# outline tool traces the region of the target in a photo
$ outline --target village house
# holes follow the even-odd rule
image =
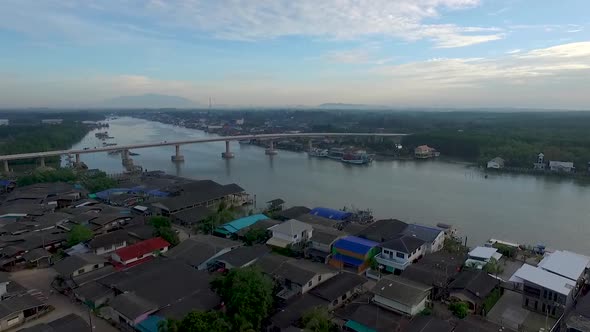
[[[374,294],[373,301],[377,305],[397,313],[408,316],[414,316],[422,311],[426,307],[426,303],[431,287],[409,280],[399,277],[390,275],[384,277],[373,287],[372,292]]]
[[[422,256],[423,256],[426,250],[426,246],[424,241],[416,237],[405,235],[395,239],[385,242],[380,245],[381,251],[378,255],[375,256],[377,263],[383,266],[385,271],[392,273],[398,273],[402,271],[411,264],[416,261]]]
[[[490,247],[486,247],[478,246],[469,252],[467,260],[465,261],[465,265],[472,268],[482,269],[488,263],[493,259],[498,261],[502,258],[502,254],[498,252],[497,248]]]
[[[227,238],[234,237],[238,237],[238,233],[243,229],[249,227],[262,220],[268,219],[270,218],[263,214],[257,214],[237,219],[222,225],[218,227],[214,230],[214,235]]]
[[[370,261],[379,251],[377,242],[354,236],[348,236],[338,239],[334,244],[332,250],[332,255],[329,261],[330,265],[337,268],[349,268],[358,273],[365,271],[370,265]]]
[[[426,159],[434,157],[437,155],[437,150],[427,145],[422,145],[417,147],[414,150],[414,154],[415,158],[420,159]]]
[[[44,314],[49,308],[47,303],[39,298],[26,293],[25,294],[19,295],[0,301],[0,331],[8,330],[16,327],[26,322],[36,318]]]
[[[132,245],[115,250],[111,255],[111,259],[115,267],[128,267],[142,263],[167,251],[170,245],[167,241],[160,237],[157,237],[136,243]]]
[[[550,161],[549,164],[549,169],[551,172],[564,173],[573,173],[575,172],[575,168],[573,162],[552,161]]]
[[[317,262],[327,263],[332,252],[333,245],[337,240],[346,236],[347,234],[332,227],[319,225],[313,225],[313,233],[308,245],[305,249],[305,256],[313,261],[319,261]]]
[[[83,318],[77,315],[72,313],[73,314],[68,314],[57,319],[44,323],[37,324],[31,327],[22,329],[17,332],[74,332],[85,331],[90,329],[90,327]]]
[[[470,311],[477,314],[481,314],[483,309],[483,304],[485,300],[495,288],[499,287],[499,281],[482,270],[465,270],[460,272],[454,281],[449,286],[449,297],[451,301],[455,300],[467,303]]]
[[[81,254],[69,256],[60,261],[56,262],[53,266],[53,268],[63,279],[73,278],[83,274],[91,272],[105,267],[107,262],[105,258],[92,254]]]
[[[165,256],[173,258],[199,270],[205,270],[214,262],[216,258],[242,246],[242,243],[224,238],[208,235],[194,235],[187,239],[168,251]]]
[[[270,252],[269,248],[263,245],[255,245],[253,246],[240,246],[230,251],[224,253],[215,257],[212,261],[214,263],[210,264],[214,267],[219,267],[225,269],[240,268],[249,266],[255,263],[257,260],[266,255]]]
[[[92,250],[95,255],[101,255],[108,254],[116,250],[127,246],[130,240],[130,236],[127,231],[123,230],[118,230],[111,232],[94,237],[91,241],[88,242],[88,247]]]
[[[356,236],[380,243],[386,242],[393,239],[398,238],[402,233],[408,226],[408,224],[402,221],[395,219],[382,219],[374,222],[365,227],[361,231],[356,233]]]
[[[431,253],[436,252],[442,249],[444,244],[445,236],[445,230],[441,228],[433,226],[429,226],[417,224],[409,224],[408,227],[401,233],[407,236],[411,236],[419,239],[425,242],[425,253]]]
[[[292,219],[268,228],[272,233],[272,237],[265,243],[268,245],[281,248],[293,247],[294,248],[302,248],[312,236],[313,232],[313,227],[310,225],[294,219]]]
[[[117,296],[109,302],[110,319],[121,325],[126,326],[134,327],[153,313],[159,309],[157,305],[131,292],[127,292]]]
[[[367,283],[367,279],[354,273],[342,272],[325,282],[319,285],[308,293],[328,301],[327,308],[330,312],[331,311],[342,305],[355,294],[364,292],[363,285]]]

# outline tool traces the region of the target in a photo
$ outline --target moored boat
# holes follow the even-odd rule
[[[313,148],[309,151],[308,150],[308,155],[314,157],[327,157],[328,155],[328,150],[325,149]]]
[[[367,164],[372,162],[372,157],[369,155],[364,151],[357,151],[355,152],[347,153],[342,156],[341,161],[345,163],[361,165],[363,164]]]

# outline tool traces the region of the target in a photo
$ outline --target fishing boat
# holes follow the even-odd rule
[[[140,153],[132,152],[130,150],[129,155],[132,156],[138,156],[139,154]]]
[[[357,151],[355,152],[347,153],[342,156],[341,161],[345,163],[361,165],[371,163],[373,158],[364,151]]]
[[[309,151],[308,150],[308,155],[312,157],[327,157],[328,155],[328,150],[325,149],[313,148]]]
[[[338,160],[341,160],[345,154],[346,152],[347,151],[343,148],[331,148],[328,153],[327,158]]]

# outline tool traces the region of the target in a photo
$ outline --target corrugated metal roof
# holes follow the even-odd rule
[[[261,220],[268,219],[270,218],[263,214],[257,214],[234,220],[219,227],[219,228],[224,230],[230,233],[235,233],[243,228],[248,227]]]
[[[348,320],[345,325],[347,328],[357,332],[377,332],[376,330],[368,327],[357,322],[353,320]]]
[[[590,258],[579,254],[567,251],[560,251],[558,250],[551,254],[548,254],[537,266],[543,269],[565,277],[572,280],[577,281],[580,277],[590,262]]]
[[[560,276],[550,272],[546,271],[541,268],[532,266],[527,264],[525,264],[516,271],[510,279],[510,281],[520,283],[524,280],[567,296],[575,286],[575,282],[569,279]]]
[[[357,237],[353,236],[349,236],[338,240],[334,243],[334,247],[338,249],[338,248],[362,254],[364,255],[374,247],[378,246],[378,243],[372,241]]]
[[[310,214],[334,220],[340,220],[340,221],[345,219],[352,215],[350,212],[348,212],[327,208],[318,207],[313,209],[308,213]]]

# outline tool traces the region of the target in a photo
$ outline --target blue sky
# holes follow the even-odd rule
[[[376,104],[396,106],[453,107],[531,107],[590,109],[590,2],[586,0],[305,0],[292,1],[274,0],[125,0],[3,0],[0,6],[0,107],[27,106],[71,107],[91,106],[111,97],[149,93],[177,95],[205,104],[210,96],[216,104],[273,106],[290,105],[315,105],[328,102]]]

